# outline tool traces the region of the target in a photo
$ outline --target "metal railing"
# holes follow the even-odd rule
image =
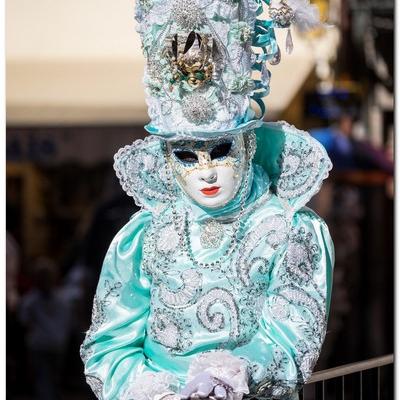
[[[300,400],[390,400],[394,398],[393,381],[393,368],[394,356],[388,355],[320,371],[314,373],[309,381],[300,393]]]

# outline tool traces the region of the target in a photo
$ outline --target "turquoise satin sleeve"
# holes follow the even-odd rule
[[[85,373],[89,384],[99,399],[119,399],[126,390],[136,374],[149,370],[145,362],[143,347],[149,310],[150,294],[150,280],[141,271],[142,252],[144,229],[151,219],[151,214],[147,212],[139,212],[130,221],[114,238],[105,257],[94,301],[92,323],[81,349],[81,355],[85,365]]]
[[[326,325],[331,293],[334,258],[333,244],[327,226],[315,213],[308,209],[303,209],[294,215],[288,239],[277,250],[273,258],[269,284],[258,330],[249,343],[232,351],[233,354],[248,360],[251,373],[251,379],[255,385],[252,391],[268,398],[288,398],[297,398],[297,391],[309,378],[319,355],[326,331]]]

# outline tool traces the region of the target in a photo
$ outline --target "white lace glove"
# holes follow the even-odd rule
[[[177,386],[177,382],[174,376],[168,373],[162,372],[157,373],[155,372],[144,372],[136,377],[122,397],[121,400],[180,400],[180,396],[175,393],[175,389]]]
[[[199,398],[203,399],[207,398],[219,400],[225,400],[233,398],[232,391],[233,393],[233,388],[229,382],[225,382],[212,376],[209,372],[203,372],[199,374],[185,386],[181,392],[181,399],[194,399]]]
[[[181,392],[182,399],[208,398],[218,400],[241,400],[244,394],[249,394],[248,384],[247,365],[243,360],[232,355],[226,351],[214,351],[200,354],[194,359],[189,368],[187,379],[188,383]]]

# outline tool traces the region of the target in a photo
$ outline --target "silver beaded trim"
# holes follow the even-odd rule
[[[97,398],[98,400],[102,400],[103,398],[103,394],[102,396],[103,390],[103,381],[99,378],[93,375],[86,375],[86,381],[92,390],[94,394]]]

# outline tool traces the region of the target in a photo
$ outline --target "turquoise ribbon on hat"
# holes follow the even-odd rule
[[[270,3],[270,0],[256,0],[257,5],[258,3],[258,8],[256,12],[258,17],[261,13],[262,15],[263,9],[263,3],[267,4],[269,7]]]
[[[252,65],[252,70],[255,71],[261,72],[266,62],[274,57],[279,51],[272,20],[266,20],[256,19],[254,29],[254,34],[251,46],[260,48],[263,52],[257,55],[256,62]],[[256,102],[260,108],[262,117],[265,114],[266,108],[263,100],[262,99],[268,95],[270,91],[269,81],[270,73],[267,69],[266,73],[269,75],[267,80],[254,79],[255,89],[251,97]],[[268,5],[270,4],[270,0],[257,0],[259,6],[257,10],[257,15],[260,15],[263,11],[263,2]]]
[[[256,19],[255,26],[255,35],[253,39],[252,45],[255,47],[259,47],[263,50],[263,54],[261,56],[261,60],[258,56],[258,61],[270,59],[278,52],[278,47],[272,20],[262,20]]]

